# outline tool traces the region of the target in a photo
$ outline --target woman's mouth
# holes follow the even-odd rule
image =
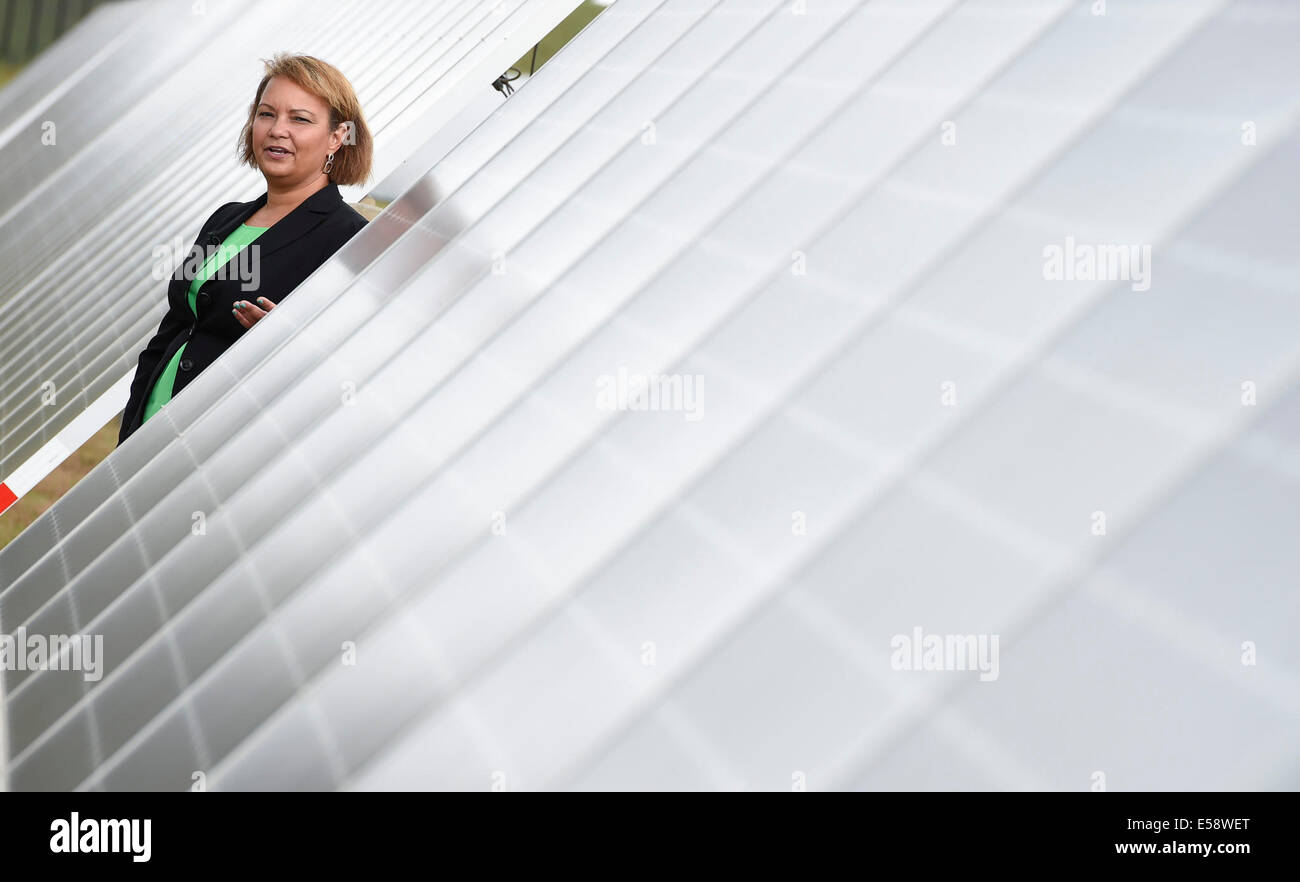
[[[271,147],[265,148],[264,153],[270,157],[279,159],[286,158],[292,155],[292,153],[284,148],[273,146]]]

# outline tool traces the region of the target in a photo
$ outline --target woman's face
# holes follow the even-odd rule
[[[323,173],[327,155],[337,151],[343,140],[344,126],[333,132],[329,131],[329,108],[323,100],[289,80],[273,76],[265,88],[255,113],[252,134],[253,149],[259,168],[267,179],[291,188],[307,183]]]

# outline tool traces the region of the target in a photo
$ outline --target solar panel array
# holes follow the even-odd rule
[[[0,555],[0,630],[103,636],[102,678],[66,671],[4,672],[9,787],[16,789],[265,788],[1244,789],[1297,786],[1300,651],[1295,648],[1300,408],[1297,131],[1300,10],[1281,2],[851,2],[847,0],[618,0],[305,284]],[[977,637],[993,667],[906,670],[934,637]]]

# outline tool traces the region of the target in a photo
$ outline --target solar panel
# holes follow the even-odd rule
[[[1292,642],[1298,378],[1295,230],[1299,10],[1282,3],[850,2],[623,0],[609,8],[257,328],[0,554],[0,631],[103,636],[100,678],[64,671],[4,671],[11,789],[598,789],[1248,789],[1295,786],[1298,654]]]

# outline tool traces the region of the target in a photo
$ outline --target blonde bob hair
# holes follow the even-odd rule
[[[269,80],[276,76],[284,78],[320,98],[329,107],[329,131],[332,132],[345,122],[349,123],[349,130],[344,137],[344,142],[336,153],[328,177],[331,183],[341,185],[363,184],[370,178],[373,154],[373,141],[354,90],[345,76],[334,66],[313,56],[288,54],[281,51],[270,60],[263,59],[265,74],[258,87],[240,135],[239,150],[241,163],[257,168],[252,133],[257,109]]]

